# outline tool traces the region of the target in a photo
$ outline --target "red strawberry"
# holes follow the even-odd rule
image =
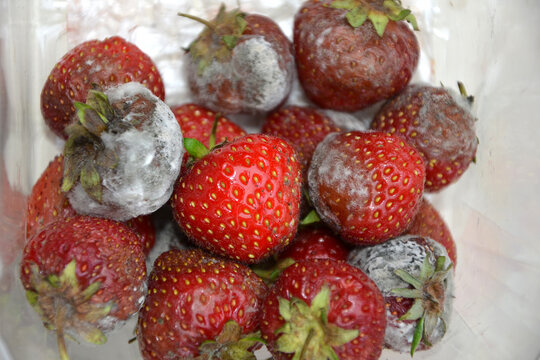
[[[266,16],[244,13],[237,9],[227,12],[222,5],[216,18],[210,22],[186,14],[182,15],[204,23],[206,27],[195,41],[189,45],[187,73],[189,86],[197,102],[222,113],[259,112],[270,111],[284,102],[291,90],[294,71],[294,62],[291,43],[274,21]]]
[[[57,155],[49,164],[33,187],[30,195],[27,200],[26,219],[26,239],[31,238],[51,223],[69,217],[77,216],[76,212],[70,204],[66,195],[61,188],[63,177],[63,163],[64,159],[63,155]],[[147,255],[155,243],[155,232],[149,215],[142,215],[127,221],[124,223],[137,234],[143,247],[143,252]]]
[[[94,344],[100,344],[106,341],[104,333],[113,329],[118,322],[123,321],[138,311],[143,301],[145,290],[146,269],[144,257],[137,236],[123,224],[109,220],[82,216],[64,219],[49,225],[30,240],[25,247],[20,268],[20,277],[27,294],[28,301],[41,316],[46,328],[56,330],[61,358],[68,359],[64,341],[64,332],[74,335]]]
[[[322,220],[335,230],[346,241],[357,244],[374,244],[382,242],[401,233],[407,228],[416,212],[423,193],[425,171],[422,159],[416,150],[396,136],[377,132],[356,132],[330,134],[318,146],[313,157],[308,178],[310,196],[314,206]]]
[[[323,140],[325,136],[332,132],[340,132],[341,130],[329,117],[313,108],[296,106],[286,106],[269,114],[262,126],[261,132],[267,134],[279,137],[284,139],[294,147],[298,154],[299,161],[301,165],[304,179],[306,179],[308,169],[317,144]]]
[[[248,349],[255,344],[249,338],[238,341],[241,336],[256,331],[258,327],[258,316],[266,291],[266,286],[248,267],[235,262],[210,256],[199,249],[192,250],[170,250],[160,255],[156,260],[149,278],[148,294],[139,315],[137,333],[140,350],[144,359],[191,359],[197,356],[210,353],[221,359],[250,359]]]
[[[68,137],[64,130],[72,121],[75,114],[74,102],[85,102],[89,90],[93,89],[95,84],[103,88],[113,85],[129,82],[140,82],[163,101],[165,97],[164,86],[160,75],[153,61],[135,45],[117,36],[102,40],[92,40],[80,44],[64,55],[52,70],[43,88],[41,95],[41,107],[43,116],[47,124],[55,134],[64,138]]]
[[[419,55],[419,46],[414,34],[407,25],[399,20],[406,19],[416,27],[414,17],[400,6],[397,1],[389,0],[364,1],[358,0],[335,1],[331,0],[308,0],[296,14],[294,22],[294,36],[295,56],[299,80],[308,98],[320,107],[346,111],[356,111],[399,93],[409,82],[417,66]]]
[[[136,233],[140,240],[144,254],[147,256],[155,244],[156,240],[156,232],[150,215],[142,215],[135,218],[128,220],[124,223],[125,225]]]
[[[338,261],[343,261],[347,259],[348,247],[327,228],[323,226],[301,227],[292,243],[286,250],[279,254],[278,259],[285,259],[290,258],[296,262],[309,259],[330,259]]]
[[[300,187],[301,177],[299,164],[294,149],[280,138],[257,134],[244,136],[221,147],[214,148],[210,153],[198,160],[179,177],[172,199],[173,213],[177,222],[185,233],[199,245],[218,254],[245,262],[256,262],[284,248],[295,235],[298,222],[301,192]]]
[[[26,219],[26,235],[27,239],[31,238],[49,224],[56,221],[67,217],[71,217],[77,214],[70,204],[65,193],[61,189],[63,178],[63,167],[64,159],[63,155],[58,155],[52,160],[34,185],[27,202]]]
[[[383,297],[375,284],[360,270],[344,262],[331,260],[314,259],[295,263],[285,270],[274,285],[263,304],[261,320],[261,332],[276,360],[291,359],[313,359],[370,360],[378,359],[382,351],[386,324],[386,317]]]
[[[416,350],[422,350],[428,348],[440,340],[445,334],[452,309],[453,295],[453,279],[452,264],[444,247],[440,244],[430,239],[415,235],[404,235],[375,246],[352,250],[348,262],[363,271],[375,282],[385,298],[386,306],[387,325],[385,339],[386,346],[394,350],[402,352],[409,350],[412,356]]]
[[[421,203],[418,211],[406,233],[407,234],[419,235],[424,237],[428,237],[436,241],[444,246],[455,268],[457,264],[457,249],[451,233],[447,225],[444,220],[435,208],[424,198]]]
[[[194,104],[184,104],[184,105],[173,107],[172,110],[176,117],[182,130],[182,133],[185,138],[192,138],[197,140],[207,147],[212,147],[209,141],[216,117],[219,117],[217,121],[215,139],[215,144],[219,144],[227,141],[231,141],[239,137],[246,135],[246,132],[239,126],[227,118],[202,106]]]
[[[424,160],[426,168],[426,179],[425,190],[431,192],[439,191],[457,180],[474,160],[478,144],[478,140],[475,134],[475,119],[470,112],[470,104],[467,100],[472,101],[472,98],[468,98],[462,89],[463,97],[442,87],[434,87],[427,85],[414,84],[408,87],[400,94],[385,104],[375,117],[371,125],[373,129],[397,134],[417,149]]]
[[[226,141],[231,141],[241,136],[246,135],[246,132],[239,126],[227,118],[204,107],[194,104],[185,104],[180,106],[171,108],[182,130],[183,137],[186,138],[196,139],[208,148],[211,148]],[[183,165],[187,164],[189,154],[185,152],[184,156]],[[215,134],[211,135],[214,129],[214,123],[219,115],[215,128]]]
[[[286,268],[296,262],[304,260],[317,259],[330,259],[338,261],[346,261],[350,249],[325,226],[310,226],[308,227],[300,227],[296,236],[292,243],[284,251],[280,253],[271,261],[255,265],[252,269],[262,278],[270,283],[274,282],[282,272]]]

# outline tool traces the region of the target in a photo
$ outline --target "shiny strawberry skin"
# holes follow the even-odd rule
[[[198,140],[207,147],[209,146],[209,141],[212,130],[213,124],[218,113],[199,105],[190,103],[171,108],[180,125],[184,138],[192,138]],[[231,141],[239,137],[246,135],[246,132],[238,125],[220,114],[216,130],[216,135],[215,144],[219,144],[227,141]]]
[[[195,139],[199,141],[207,147],[209,147],[209,143],[214,121],[218,113],[196,104],[190,103],[171,108],[182,130],[183,137]],[[246,135],[246,132],[239,126],[224,116],[219,116],[215,137],[215,144],[220,144],[226,141],[231,141],[239,137]],[[183,167],[186,165],[190,154],[184,153]]]
[[[88,92],[95,84],[103,88],[112,85],[135,81],[142,84],[152,91],[155,95],[164,101],[165,95],[164,85],[160,74],[151,58],[143,52],[135,45],[118,36],[113,36],[102,41],[98,40],[92,40],[81,43],[66,53],[54,67],[45,82],[41,95],[41,110],[46,123],[57,136],[67,138],[64,128],[72,122],[75,113],[74,102],[85,102]]]
[[[427,192],[437,192],[458,180],[475,158],[478,142],[475,132],[475,119],[470,112],[470,108],[465,99],[456,100],[446,89],[427,85],[415,84],[408,87],[400,94],[386,103],[380,110],[373,120],[371,127],[376,130],[392,133],[400,136],[417,149],[424,160],[426,168],[426,182],[425,187]]]
[[[147,256],[155,244],[156,240],[156,232],[155,228],[153,224],[151,215],[142,215],[135,218],[125,221],[124,224],[129,228],[134,231],[139,238],[142,246],[143,253]]]
[[[351,27],[344,16],[345,10],[329,7],[333,0],[310,0],[305,2],[295,16],[294,25],[294,35],[295,56],[299,80],[308,98],[320,107],[345,111],[356,111],[399,93],[409,82],[417,66],[419,55],[419,46],[413,31],[403,22],[389,21],[383,36],[379,37],[370,21],[356,28]]]
[[[451,260],[452,260],[455,269],[457,262],[457,251],[456,244],[446,223],[435,207],[430,202],[424,198],[421,203],[418,211],[406,233],[406,234],[419,235],[424,237],[428,237],[439,243],[445,247]]]
[[[258,327],[258,315],[267,290],[265,284],[246,266],[232,261],[214,257],[199,249],[187,250],[174,249],[161,254],[155,261],[152,272],[149,277],[148,294],[139,315],[137,330],[137,335],[142,356],[145,360],[170,358],[181,359],[189,358],[199,355],[199,346],[205,341],[215,339],[227,321],[234,320],[241,326],[244,334],[255,331]]]
[[[346,329],[357,329],[361,333],[358,337],[346,344],[334,349],[340,360],[370,360],[379,359],[383,346],[386,323],[384,300],[376,285],[360,270],[344,262],[327,259],[315,259],[307,261],[300,261],[288,267],[280,276],[270,291],[263,304],[260,327],[263,338],[268,343],[270,350],[276,360],[292,359],[292,355],[280,352],[275,348],[277,339],[276,331],[280,329],[284,323],[279,311],[279,298],[290,299],[294,297],[303,300],[309,305],[315,296],[325,284],[331,289],[330,300],[330,307],[327,316],[328,322]]]
[[[172,197],[172,206],[174,217],[184,232],[199,245],[215,253],[244,262],[254,263],[284,248],[295,235],[298,222],[301,191],[301,175],[296,153],[292,147],[281,139],[259,134],[243,136],[221,147],[217,147],[207,155],[197,161],[180,176]]]
[[[328,228],[324,226],[312,226],[300,228],[292,244],[279,254],[279,259],[292,258],[295,262],[308,259],[330,259],[338,261],[346,261],[349,251],[347,246]]]
[[[26,217],[26,237],[30,239],[41,230],[49,224],[61,219],[77,215],[75,211],[71,206],[66,195],[61,189],[63,178],[63,165],[64,159],[63,155],[58,155],[50,162],[34,185],[27,202]]]
[[[422,159],[416,150],[396,136],[379,132],[354,132],[330,134],[317,148],[312,160],[308,179],[310,196],[314,206],[323,221],[337,232],[342,239],[354,244],[371,245],[385,241],[403,232],[409,225],[417,211],[423,192],[425,177],[425,169]]]
[[[303,174],[305,178],[313,154],[318,143],[323,140],[325,136],[332,132],[340,132],[342,129],[335,125],[329,117],[314,108],[290,105],[279,109],[269,114],[262,126],[261,133],[279,137],[290,143],[297,151]]]
[[[96,282],[101,282],[98,292],[89,299],[90,303],[107,305],[111,301],[114,305],[109,315],[118,320],[125,320],[140,309],[145,290],[146,266],[143,253],[138,239],[135,233],[121,223],[112,220],[82,216],[76,216],[63,219],[50,224],[29,240],[24,249],[20,269],[21,280],[25,289],[35,291],[31,284],[31,267],[36,264],[41,275],[60,275],[62,271],[72,260],[76,260],[76,274],[79,286],[81,290]]]

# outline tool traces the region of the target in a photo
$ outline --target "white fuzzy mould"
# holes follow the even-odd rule
[[[118,157],[118,165],[113,169],[99,169],[103,187],[103,202],[99,203],[91,199],[79,183],[69,194],[69,201],[77,212],[90,215],[105,217],[120,221],[124,221],[137,216],[152,213],[168,201],[172,193],[175,180],[178,176],[184,151],[182,134],[176,118],[168,106],[139,83],[128,83],[105,91],[111,103],[121,100],[129,101],[134,95],[141,94],[155,104],[152,114],[148,114],[152,119],[144,122],[140,129],[132,127],[126,131],[117,134],[110,131],[104,132],[101,137],[106,148],[115,151]],[[139,116],[144,114],[130,114],[122,121],[129,121],[132,116]]]
[[[350,113],[327,109],[323,109],[319,111],[321,111],[327,116],[339,127],[347,131],[364,131],[368,130],[368,125],[363,120],[358,118],[354,115]]]
[[[402,269],[415,277],[419,276],[421,266],[426,256],[430,257],[430,261],[434,266],[436,259],[440,256],[446,256],[445,268],[451,264],[448,254],[443,246],[429,238],[425,238],[432,251],[413,240],[419,236],[413,235],[404,235],[375,246],[353,249],[349,255],[348,262],[364,271],[376,284],[385,298],[392,296],[391,290],[398,288],[407,288],[408,284],[393,273],[397,269]],[[398,321],[400,320],[387,309],[387,327],[385,335],[385,342],[387,346],[397,351],[404,352],[409,352],[417,322]],[[452,309],[454,288],[453,279],[453,271],[450,271],[445,282],[445,310],[442,317],[448,325]],[[444,324],[440,319],[431,339],[433,344],[439,342],[444,334]]]
[[[196,65],[190,61],[187,67],[190,84],[198,89],[199,100],[207,106],[215,110],[227,113],[232,112],[264,112],[269,111],[277,107],[291,91],[293,70],[292,62],[285,70],[279,65],[279,55],[271,44],[261,36],[254,36],[246,40],[239,42],[234,49],[232,58],[227,62],[212,61],[199,75]],[[225,100],[230,103],[227,108],[221,108],[218,104],[224,101],[221,91],[207,90],[210,85],[215,89],[220,89],[224,82],[230,82],[230,91],[237,94]]]
[[[312,158],[308,174],[309,195],[317,211],[325,221],[329,221],[336,229],[340,229],[343,225],[339,219],[332,211],[328,205],[321,197],[318,190],[320,184],[324,184],[329,187],[336,189],[341,194],[345,194],[350,199],[355,199],[346,204],[349,213],[359,213],[364,205],[364,201],[369,194],[369,190],[367,186],[365,173],[356,169],[351,169],[346,163],[348,155],[338,149],[334,149],[333,143],[340,133],[330,133],[323,141],[319,143]]]
[[[450,159],[454,160],[469,156],[477,144],[477,139],[475,133],[475,119],[470,112],[471,106],[464,97],[451,88],[445,88],[447,93],[422,90],[425,87],[432,87],[428,84],[413,84],[405,91],[409,96],[418,92],[422,91],[422,100],[423,104],[418,111],[418,124],[416,130],[419,136],[410,142],[426,155],[427,159],[437,158]],[[464,120],[461,122],[455,122],[451,116],[461,113]],[[445,112],[435,111],[441,107],[446,109]],[[424,144],[420,139],[425,139],[429,141]],[[435,118],[436,121],[430,121],[429,118]],[[405,92],[400,96],[405,96]],[[428,167],[427,171],[431,171]],[[451,131],[444,130],[451,129]]]

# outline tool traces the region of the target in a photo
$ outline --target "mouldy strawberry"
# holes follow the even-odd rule
[[[356,111],[399,93],[409,82],[417,66],[419,55],[419,46],[413,31],[402,20],[408,20],[416,29],[416,21],[410,11],[402,8],[398,1],[390,0],[363,1],[357,0],[334,1],[330,0],[310,0],[305,2],[296,15],[294,21],[294,40],[295,56],[299,80],[308,98],[320,107],[345,111]]]
[[[102,92],[95,90],[90,91],[85,103],[75,103],[79,120],[66,129],[69,136],[64,148],[64,174],[62,190],[68,192],[69,202],[78,213],[124,221],[137,216],[152,213],[168,201],[172,193],[174,184],[179,174],[184,150],[183,139],[179,124],[169,107],[139,83],[128,83],[106,89]]]
[[[141,245],[135,233],[121,223],[112,220],[80,216],[75,216],[52,223],[37,234],[25,246],[20,267],[20,278],[25,289],[28,301],[40,316],[48,329],[56,331],[60,355],[63,360],[68,358],[64,336],[66,334],[93,344],[103,344],[106,340],[105,333],[112,330],[139,310],[143,302],[145,293],[146,267]]]
[[[419,202],[422,196],[425,178],[425,171],[422,159],[416,150],[396,136],[379,132],[357,132],[331,133],[318,145],[313,156],[308,176],[309,194],[314,207],[322,220],[341,236],[343,240],[354,244],[371,245],[385,241],[403,232],[409,225],[418,208]]]
[[[470,112],[473,98],[467,95],[462,84],[459,84],[461,95],[450,89],[422,84],[414,84],[409,86],[401,93],[386,103],[376,115],[371,125],[373,129],[388,132],[400,136],[417,149],[424,160],[426,169],[426,182],[425,187],[427,192],[434,192],[442,190],[459,179],[475,158],[478,142],[475,132],[475,123],[476,119]]]
[[[103,40],[91,40],[80,44],[72,49],[62,57],[52,70],[45,83],[41,95],[41,110],[46,123],[57,136],[67,139],[68,135],[64,130],[73,120],[76,110],[73,103],[85,101],[89,90],[94,89],[95,85],[105,88],[128,82],[139,82],[149,89],[161,100],[165,100],[165,89],[160,74],[150,57],[143,52],[135,45],[118,36],[114,36]]]
[[[400,352],[409,351],[412,356],[416,350],[422,350],[430,347],[440,341],[446,332],[452,310],[453,296],[453,280],[452,263],[444,247],[431,239],[415,235],[404,235],[375,246],[355,249],[349,254],[349,263],[364,271],[377,285],[384,297],[386,303],[387,325],[385,337],[385,343],[387,347]]]
[[[291,89],[294,72],[294,62],[291,43],[273,20],[265,16],[254,14],[247,14],[237,9],[227,12],[223,5],[214,20],[208,21],[185,14],[180,15],[191,18],[205,24],[206,28],[201,32],[197,39],[190,44],[187,53],[186,74],[191,91],[197,103],[219,112],[227,114],[243,112],[265,112],[274,109],[286,100]]]

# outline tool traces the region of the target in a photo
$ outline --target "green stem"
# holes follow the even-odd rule
[[[315,333],[314,329],[310,329],[308,336],[307,336],[300,354],[299,359],[300,360],[307,360],[309,359],[305,358],[306,354],[306,351]]]
[[[61,306],[57,306],[56,315],[56,332],[58,348],[61,360],[70,360],[67,352],[64,334],[64,319],[66,311],[63,305],[59,305]]]
[[[184,13],[178,13],[179,16],[185,17],[196,21],[203,24],[209,28],[212,32],[216,32],[216,27],[210,22],[206,20],[193,15],[188,14]]]
[[[218,123],[221,116],[220,112],[219,114],[218,112],[215,116],[212,127],[211,133],[209,139],[209,145],[208,149],[211,150],[215,147],[216,143],[216,136]]]

